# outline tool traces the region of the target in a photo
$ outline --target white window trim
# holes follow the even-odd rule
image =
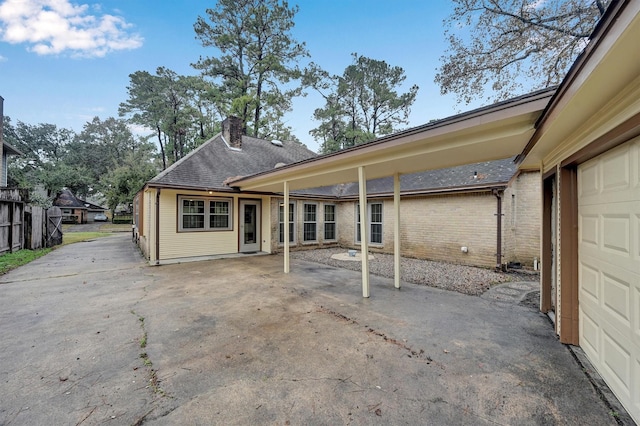
[[[233,230],[233,205],[234,207],[233,199],[228,198],[214,197],[191,196],[187,195],[178,195],[178,232],[184,233],[189,232],[227,232]],[[183,200],[201,200],[205,202],[204,211],[204,228],[183,228]],[[210,227],[210,202],[224,202],[228,203],[228,211],[229,223],[227,227],[223,228],[214,228]]]
[[[337,219],[337,205],[332,203],[328,204],[324,204],[323,213],[322,220],[323,218],[323,225],[322,232],[323,240],[329,242],[333,242],[338,240]],[[334,225],[334,238],[330,239],[326,239],[326,231],[325,227],[328,223]],[[333,206],[333,221],[326,221],[325,210],[327,206]]]
[[[367,204],[367,216],[369,224],[367,235],[369,245],[371,245],[379,247],[384,245],[384,205],[383,201],[368,201]],[[354,220],[355,218],[354,238],[355,244],[359,245],[361,242],[358,238],[358,234],[360,227],[360,222],[358,221],[359,207],[359,203],[355,203],[355,211]],[[381,222],[372,222],[372,210],[371,206],[374,204],[378,204],[381,205],[381,212],[382,218]],[[371,240],[372,234],[371,227],[375,224],[381,224],[381,242],[374,242]]]
[[[303,235],[303,243],[318,243],[318,223],[319,209],[318,203],[304,202],[303,205],[303,217],[302,215],[303,223],[302,231]],[[306,240],[305,225],[314,223],[315,229],[315,239],[311,240]],[[306,206],[315,206],[315,221],[306,221]]]
[[[293,222],[289,222],[290,226],[293,224],[292,229],[289,234],[290,238],[289,246],[295,246],[297,242],[296,235],[297,226],[296,225],[297,221],[296,210],[297,203],[294,201],[290,201],[290,215],[293,215]],[[280,246],[284,246],[284,241],[280,241],[280,227],[285,222],[280,220],[280,207],[284,208],[284,200],[279,200],[278,205],[277,215],[278,219],[277,238],[278,244]]]

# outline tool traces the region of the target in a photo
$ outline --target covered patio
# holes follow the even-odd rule
[[[360,220],[361,252],[368,253],[367,180],[393,176],[394,182],[394,212],[393,216],[394,252],[394,287],[401,288],[400,265],[400,175],[485,161],[501,159],[520,154],[529,141],[535,130],[535,124],[554,93],[554,89],[546,89],[404,131],[335,153],[288,165],[269,171],[235,180],[229,184],[243,191],[254,191],[284,194],[284,273],[290,273],[289,214],[289,197],[291,191],[352,182],[359,182],[359,215],[366,220]],[[362,256],[362,296],[366,298],[370,296],[369,256]],[[501,266],[500,251],[498,250],[496,268]],[[500,228],[500,214],[498,214],[496,227]]]

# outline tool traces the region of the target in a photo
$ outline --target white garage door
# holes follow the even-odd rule
[[[581,165],[578,170],[579,223],[579,301],[580,345],[603,378],[635,420],[640,423],[640,180],[639,172],[640,154],[640,138],[636,138]]]

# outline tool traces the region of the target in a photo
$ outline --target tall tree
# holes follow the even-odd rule
[[[130,84],[127,88],[129,97],[127,101],[120,104],[119,111],[120,116],[128,116],[129,122],[147,127],[154,132],[159,148],[164,169],[181,158],[220,129],[218,123],[221,115],[216,104],[219,100],[220,93],[203,81],[199,76],[182,76],[167,68],[159,67],[155,76],[146,71],[138,71],[130,75]]]
[[[228,97],[226,112],[238,116],[243,120],[245,134],[257,137],[279,137],[270,133],[276,128],[286,134],[289,130],[282,123],[282,115],[291,108],[291,99],[301,93],[301,87],[291,89],[291,82],[301,76],[297,61],[308,55],[304,43],[296,42],[290,32],[294,25],[293,19],[298,10],[298,6],[290,7],[286,0],[219,0],[215,8],[206,10],[207,17],[198,17],[194,27],[197,37],[204,47],[214,47],[218,55],[211,57],[202,57],[193,66],[215,82]]]
[[[9,176],[11,180],[11,185],[32,190],[41,185],[47,192],[47,196],[53,198],[64,186],[81,195],[87,194],[89,188],[92,184],[91,174],[86,164],[72,165],[66,164],[69,148],[76,134],[71,130],[58,127],[52,124],[45,124],[31,125],[18,121],[14,127],[9,117],[5,117],[3,132],[4,140],[19,149],[24,155],[15,158],[9,165]]]
[[[306,70],[304,83],[317,90],[325,98],[325,107],[314,110],[314,118],[321,122],[320,126],[312,130],[311,134],[322,141],[321,151],[330,152],[369,141],[397,130],[402,125],[407,124],[411,106],[416,98],[418,86],[412,85],[406,93],[398,93],[398,89],[402,86],[406,79],[404,71],[400,66],[391,66],[384,61],[372,59],[353,53],[353,63],[346,68],[341,76],[332,76],[312,63]]]
[[[119,166],[109,171],[102,181],[103,192],[107,205],[110,210],[114,211],[118,205],[131,203],[135,195],[143,186],[148,181],[156,175],[157,171],[152,158],[143,150],[139,150],[134,152],[129,152]]]
[[[469,103],[477,97],[484,97],[487,90],[491,95],[486,99],[500,100],[511,97],[520,90],[529,91],[554,85],[560,82],[575,59],[586,45],[593,28],[611,0],[453,0],[455,4],[453,13],[445,21],[446,31],[449,47],[445,55],[441,57],[441,65],[434,80],[440,86],[442,94],[455,93],[459,101]]]

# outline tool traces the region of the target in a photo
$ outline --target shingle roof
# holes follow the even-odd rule
[[[512,157],[500,160],[477,163],[450,168],[434,170],[400,176],[401,192],[427,192],[437,190],[475,189],[480,189],[497,185],[506,185],[517,171],[517,167]],[[342,185],[309,189],[295,192],[296,194],[335,197],[353,197],[358,196],[358,183],[350,183]],[[372,195],[393,193],[393,177],[387,177],[367,181],[367,194]]]
[[[277,146],[266,140],[246,136],[242,136],[242,150],[237,150],[228,146],[219,134],[218,134],[155,177],[149,183],[155,186],[167,186],[190,187],[201,189],[214,189],[231,190],[224,182],[230,177],[246,176],[272,169],[279,165],[292,163],[310,158],[317,155],[304,146],[295,142],[282,142],[282,146]]]
[[[63,189],[54,201],[52,205],[63,208],[76,208],[85,209],[87,208],[83,202],[75,197],[71,191],[67,189]]]

